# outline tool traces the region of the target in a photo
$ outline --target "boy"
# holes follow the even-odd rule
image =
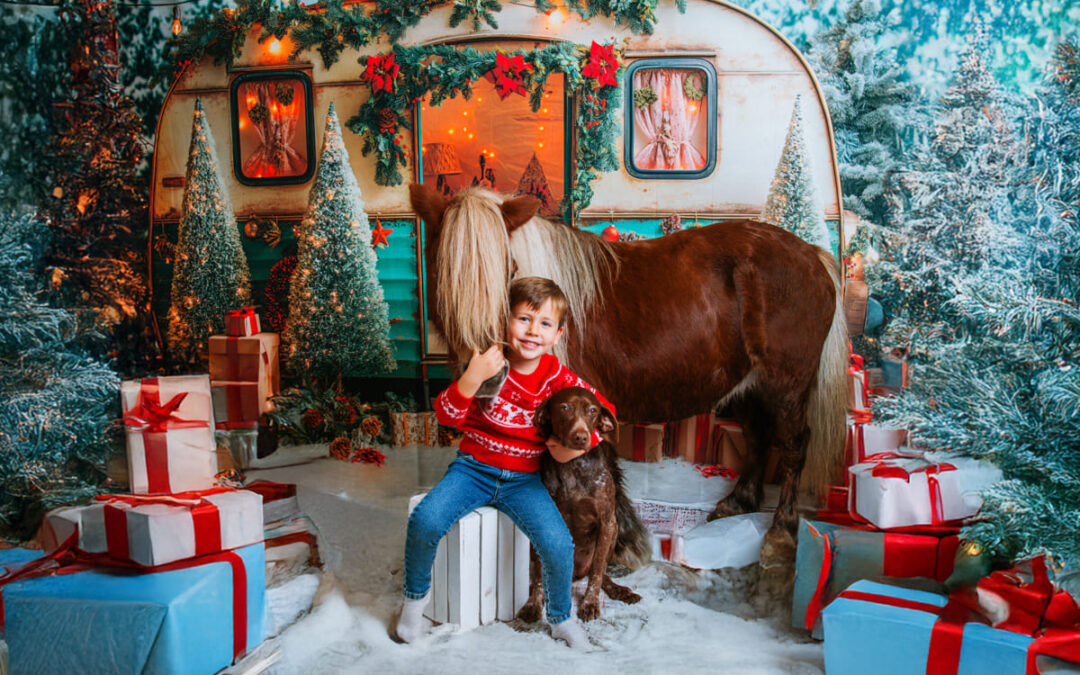
[[[556,391],[569,386],[584,386],[596,392],[549,353],[563,334],[567,302],[560,288],[550,279],[527,277],[514,280],[510,288],[511,314],[507,328],[506,362],[510,365],[508,378],[495,398],[479,400],[473,397],[483,382],[501,371],[504,361],[502,347],[494,346],[483,353],[475,352],[462,376],[436,398],[435,408],[439,422],[465,432],[457,458],[449,466],[446,474],[409,516],[405,553],[404,605],[396,629],[397,638],[409,643],[427,632],[423,611],[430,598],[431,570],[438,542],[456,521],[479,506],[491,505],[508,515],[528,537],[541,561],[546,613],[553,637],[564,640],[573,648],[588,648],[589,644],[581,624],[571,616],[571,586],[573,570],[573,543],[570,533],[539,476],[540,458],[547,446],[558,461],[566,462],[586,452],[569,450],[552,439],[542,439],[532,420],[538,405]],[[614,407],[600,396],[601,402],[614,412]],[[592,447],[600,441],[599,434],[594,434]]]

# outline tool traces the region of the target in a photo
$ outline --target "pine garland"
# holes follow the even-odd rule
[[[399,72],[391,87],[377,77],[368,82],[373,94],[347,123],[348,127],[363,138],[362,153],[376,155],[376,182],[381,185],[398,185],[404,180],[400,170],[408,161],[405,131],[413,128],[405,112],[426,95],[430,105],[436,106],[448,98],[471,98],[473,83],[496,67],[499,56],[513,58],[520,56],[529,68],[520,73],[533,111],[541,108],[547,77],[556,73],[566,75],[567,94],[583,94],[583,102],[576,121],[578,134],[577,164],[574,185],[564,198],[563,209],[566,214],[586,207],[592,198],[591,182],[599,172],[618,169],[613,140],[618,130],[613,113],[620,101],[618,79],[623,70],[613,45],[602,46],[595,43],[589,48],[561,42],[532,51],[498,52],[480,52],[468,47],[461,49],[447,45],[407,47],[395,46],[391,57]],[[391,55],[373,55],[360,60],[365,65],[376,59],[383,64]]]

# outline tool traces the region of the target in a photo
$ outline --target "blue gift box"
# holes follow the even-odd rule
[[[246,593],[246,650],[252,650],[263,640],[265,593],[265,549],[262,542],[231,551],[243,561],[247,584],[234,589],[233,565],[226,561],[214,561],[221,553],[183,562],[210,561],[191,567],[160,572],[99,568],[75,573],[26,579],[7,584],[2,591],[6,633],[11,673],[157,673],[207,675],[230,665],[234,659],[234,635],[233,614],[234,591]]]
[[[939,617],[936,613],[847,597],[842,594],[822,611],[825,641],[825,668],[828,675],[863,674],[872,672],[876,675],[924,675],[927,671],[932,630]],[[993,628],[980,623],[966,623],[964,627],[957,675],[983,675],[987,673],[998,675],[1021,675],[1026,672],[1027,650],[1033,639],[1027,636]],[[901,588],[868,581],[858,581],[847,590],[943,607],[948,597],[939,594]]]

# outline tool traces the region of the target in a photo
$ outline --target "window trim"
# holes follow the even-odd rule
[[[232,80],[230,87],[229,102],[232,133],[233,157],[233,173],[240,184],[252,187],[302,184],[310,181],[314,174],[316,166],[315,147],[314,112],[315,103],[311,78],[306,72],[294,69],[284,69],[242,73]],[[262,178],[254,178],[244,175],[242,168],[241,146],[239,135],[239,108],[237,95],[239,87],[242,83],[267,79],[277,79],[287,77],[298,79],[303,88],[306,103],[305,120],[308,167],[303,174],[292,176],[278,176]]]
[[[718,80],[715,66],[709,61],[703,58],[679,56],[680,57],[650,57],[638,59],[628,65],[624,76],[625,90],[624,140],[624,169],[633,177],[643,179],[702,179],[711,175],[716,168],[718,142]],[[707,121],[707,150],[705,167],[698,170],[667,170],[639,169],[634,162],[634,122],[633,75],[642,68],[691,68],[703,71],[705,77],[706,101],[707,108],[710,112]]]

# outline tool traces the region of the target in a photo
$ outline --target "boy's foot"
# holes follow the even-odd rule
[[[575,618],[571,618],[558,624],[551,625],[551,633],[553,638],[565,641],[571,649],[586,651],[591,651],[593,647],[589,641],[586,633],[581,623]]]
[[[430,591],[425,597],[417,600],[407,599],[403,602],[402,609],[395,628],[391,636],[396,642],[411,643],[427,634],[432,626],[432,622],[423,616],[423,612],[430,600],[431,596]]]

